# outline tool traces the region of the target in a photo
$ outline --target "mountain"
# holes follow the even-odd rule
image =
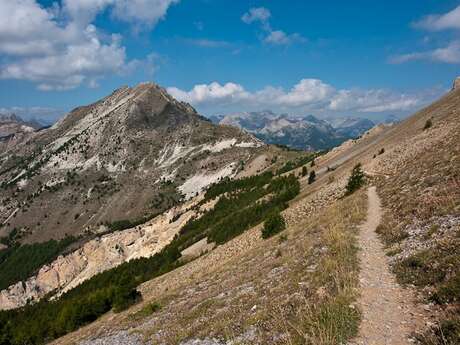
[[[61,345],[134,344],[152,343],[189,345],[196,344],[220,345],[242,343],[256,344],[325,343],[458,344],[460,324],[458,297],[460,274],[460,196],[459,181],[460,161],[460,90],[454,89],[436,102],[401,122],[376,126],[359,137],[323,153],[305,153],[263,145],[249,134],[229,126],[217,126],[202,118],[187,105],[176,102],[155,85],[120,90],[97,104],[110,112],[116,123],[110,133],[115,139],[121,127],[126,135],[136,137],[120,117],[127,112],[139,124],[136,108],[170,107],[166,117],[159,116],[162,112],[148,110],[140,117],[143,122],[134,132],[145,136],[149,122],[144,117],[160,117],[152,127],[158,135],[167,127],[163,122],[175,124],[164,138],[166,147],[174,145],[167,139],[189,123],[199,124],[195,136],[227,130],[244,138],[233,145],[215,138],[204,144],[211,155],[217,154],[216,165],[223,164],[223,151],[236,158],[238,150],[246,149],[239,173],[220,180],[195,196],[191,195],[152,218],[109,233],[88,235],[70,243],[26,244],[20,242],[0,251],[0,285],[28,269],[16,283],[0,291],[0,304],[7,309],[28,304],[23,308],[0,312],[0,341],[8,345],[53,343]],[[80,108],[68,115],[86,114],[72,122],[68,119],[36,136],[31,143],[41,143],[66,122],[75,134],[78,123],[90,115],[99,120],[93,128],[107,129],[96,111]],[[189,184],[196,185],[209,169],[200,164]],[[7,199],[2,196],[2,207],[22,195],[17,184]],[[32,269],[28,266],[44,261],[43,254],[57,246],[53,259]],[[134,169],[128,177],[134,181],[131,186],[141,182]],[[59,208],[60,198],[55,206],[62,219],[67,216]],[[154,169],[149,172],[150,182],[156,177]],[[149,94],[145,104],[141,102],[145,91]],[[131,96],[125,108],[123,98]],[[147,156],[139,155],[136,160],[141,161]],[[51,193],[46,201],[55,201]],[[78,189],[78,180],[71,188]]]
[[[227,176],[233,176],[239,172],[243,163],[264,150],[262,143],[251,135],[233,127],[215,125],[197,113],[190,105],[176,101],[163,88],[151,83],[144,83],[133,88],[123,87],[96,103],[76,108],[52,127],[35,133],[33,138],[0,156],[0,205],[0,222],[5,225],[0,231],[5,235],[15,230],[20,241],[33,242],[62,238],[67,235],[105,231],[116,221],[139,222],[175,205],[183,199],[189,199],[208,185]],[[4,117],[5,123],[20,123],[16,116]]]
[[[4,114],[0,114],[0,153],[10,151],[17,145],[26,142],[33,137],[35,132],[45,127],[39,122],[34,120],[30,121],[25,121],[19,116],[13,113],[6,113]]]
[[[328,121],[322,120],[310,115],[303,117],[293,117],[286,114],[278,115],[270,111],[264,111],[260,112],[251,112],[232,114],[224,116],[215,116],[210,119],[214,122],[235,126],[244,129],[267,143],[283,145],[302,150],[323,150],[336,146],[349,139],[357,137],[374,126],[373,122],[365,119],[345,118]]]
[[[374,122],[368,119],[361,118],[345,117],[330,119],[328,121],[333,127],[339,135],[348,138],[356,138],[358,137],[376,125]]]
[[[0,140],[2,138],[11,136],[15,134],[24,133],[28,133],[33,132],[38,129],[42,127],[38,122],[34,121],[25,121],[20,117],[12,113],[7,114],[0,114]]]

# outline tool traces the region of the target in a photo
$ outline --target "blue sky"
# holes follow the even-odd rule
[[[446,0],[325,1],[153,0],[64,0],[58,2],[46,0],[0,0],[0,109],[52,119],[76,106],[94,102],[124,84],[132,86],[142,81],[151,80],[165,87],[176,97],[191,103],[201,112],[208,115],[240,111],[268,109],[300,115],[312,113],[321,116],[347,115],[372,117],[388,114],[404,115],[415,111],[447,90],[455,76],[460,75],[460,1]]]

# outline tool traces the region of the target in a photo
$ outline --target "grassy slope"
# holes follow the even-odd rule
[[[356,253],[356,225],[363,221],[367,207],[365,194],[360,192],[326,209],[322,212],[287,228],[284,232],[267,240],[262,240],[258,226],[200,258],[165,275],[144,284],[141,288],[145,301],[125,312],[117,315],[108,315],[77,333],[59,339],[59,345],[74,342],[95,332],[102,326],[134,327],[133,332],[140,332],[148,339],[167,344],[176,344],[186,338],[202,338],[239,339],[241,343],[262,344],[339,344],[356,333],[359,322],[359,314],[353,306],[357,293],[358,275],[358,265]],[[152,313],[146,311],[153,302],[160,304],[162,308]],[[155,322],[148,322],[154,318]]]
[[[415,133],[414,140],[408,145],[423,146],[422,150],[413,150],[412,155],[398,165],[388,179],[379,179],[380,192],[387,212],[381,226],[378,230],[388,247],[388,253],[392,258],[393,267],[399,281],[404,284],[414,284],[419,288],[424,299],[435,304],[431,311],[439,311],[439,322],[430,330],[426,330],[422,342],[426,344],[460,344],[460,309],[458,305],[460,298],[460,149],[459,141],[460,135],[459,118],[460,92],[450,94],[439,102],[421,112],[408,124]],[[428,119],[432,119],[433,127],[423,131],[424,124]]]

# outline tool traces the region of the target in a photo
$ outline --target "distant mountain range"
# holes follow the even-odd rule
[[[11,137],[16,136],[23,136],[36,131],[45,126],[44,125],[35,120],[29,121],[25,121],[19,116],[13,113],[8,113],[4,114],[0,113],[0,140],[4,140]]]
[[[303,117],[296,117],[285,114],[276,114],[271,111],[267,110],[258,112],[245,112],[221,116],[213,116],[209,118],[216,123],[235,126],[243,129],[269,144],[285,145],[296,149],[313,150],[322,150],[334,147],[349,139],[358,137],[377,124],[372,121],[364,118],[346,117],[323,120],[311,115]]]

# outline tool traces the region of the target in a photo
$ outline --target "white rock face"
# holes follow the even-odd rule
[[[178,189],[185,195],[186,199],[190,199],[198,193],[202,192],[205,188],[213,183],[218,182],[220,179],[231,176],[234,176],[236,164],[232,163],[219,170],[211,173],[199,173],[191,177],[182,184]]]
[[[97,274],[133,259],[152,256],[171,242],[174,237],[190,218],[196,214],[193,210],[186,211],[202,198],[196,198],[191,201],[170,210],[143,225],[123,231],[112,233],[90,241],[74,252],[68,255],[59,257],[52,263],[41,268],[37,275],[30,278],[26,281],[15,284],[0,292],[0,310],[13,309],[24,305],[31,300],[36,301],[55,289],[59,296]],[[212,207],[216,201],[212,201],[201,207],[206,208]],[[178,214],[182,215],[172,223],[173,217]]]

